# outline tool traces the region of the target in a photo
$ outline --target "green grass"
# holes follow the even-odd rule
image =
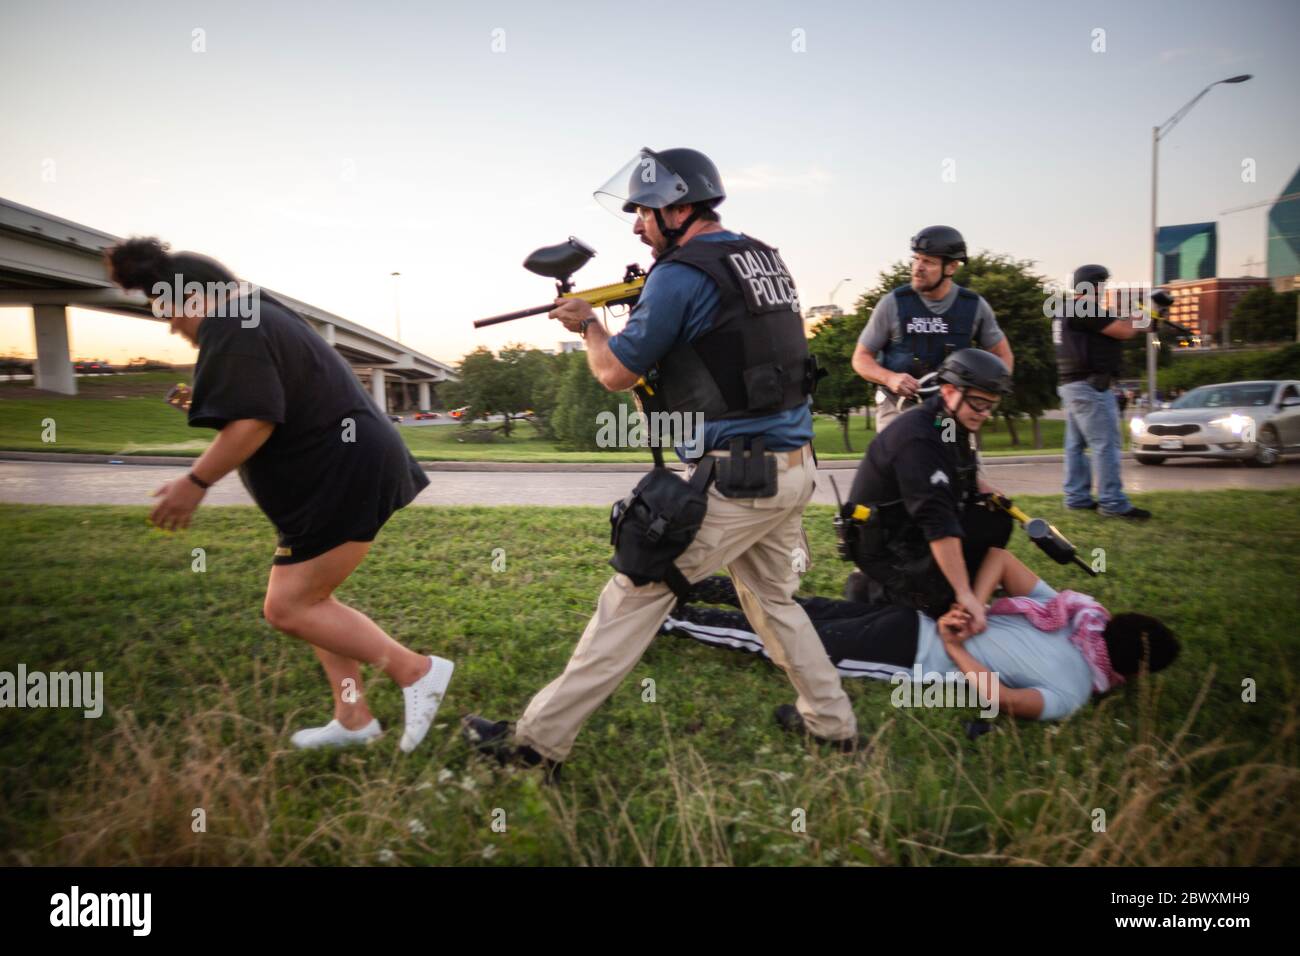
[[[188,428],[184,416],[161,401],[179,373],[161,372],[78,380],[81,394],[75,398],[49,397],[23,398],[21,389],[9,387],[0,400],[0,449],[10,450],[123,455],[160,455],[193,456],[202,452],[213,436],[209,430]],[[566,462],[647,462],[648,450],[596,452],[569,451],[540,436],[532,424],[519,423],[513,435],[484,444],[465,440],[467,429],[456,426],[401,427],[399,431],[417,459],[435,461]],[[842,431],[836,421],[823,415],[814,418],[815,441],[820,459],[857,460],[876,433],[867,429],[863,415],[855,415],[850,422],[851,452],[845,451]],[[1004,422],[986,430],[984,448],[986,455],[1051,453],[1062,450],[1065,424],[1060,421],[1042,421],[1044,449],[1034,450],[1028,421],[1017,423],[1021,445],[1013,447]],[[54,442],[44,441],[47,419],[55,421]]]
[[[146,528],[144,508],[0,506],[4,624],[0,669],[104,671],[107,710],[97,721],[66,710],[10,710],[0,742],[0,863],[621,864],[947,864],[965,862],[1255,865],[1300,863],[1296,727],[1297,579],[1300,574],[1300,491],[1139,495],[1161,517],[1142,528],[1062,511],[1058,499],[1024,499],[1021,506],[1052,521],[1081,546],[1105,548],[1107,573],[1094,581],[1048,562],[1016,535],[1014,549],[1054,584],[1088,589],[1114,610],[1143,609],[1164,616],[1184,640],[1182,658],[1152,682],[1123,690],[1059,725],[998,723],[999,731],[972,742],[961,734],[960,711],[894,709],[888,683],[845,681],[862,729],[876,740],[869,755],[835,756],[778,731],[770,712],[792,696],[783,674],[756,658],[662,636],[584,729],[558,788],[540,787],[537,773],[497,771],[471,758],[456,734],[456,715],[470,711],[511,720],[562,669],[609,573],[605,509],[419,508],[398,513],[339,597],[364,610],[410,647],[455,658],[457,670],[442,718],[415,756],[397,751],[402,698],[391,682],[377,678],[367,692],[387,735],[361,752],[298,753],[287,746],[292,729],[329,719],[329,694],[310,649],[269,629],[258,614],[274,537],[263,517],[247,508],[204,508],[190,531],[173,537]],[[804,590],[835,595],[847,568],[834,559],[828,507],[807,514],[814,559]],[[206,573],[190,570],[195,547],[206,549]],[[1242,702],[1242,681],[1256,681],[1258,702]],[[806,812],[806,833],[792,832],[793,810]],[[206,811],[206,833],[191,829],[196,807]],[[1107,832],[1093,832],[1096,808],[1107,814]],[[497,547],[506,549],[506,570],[491,569]],[[642,700],[645,679],[655,680],[655,702]],[[491,828],[497,810],[505,811],[506,832]]]
[[[24,386],[5,385],[0,400],[0,449],[76,453],[198,455],[212,440],[212,432],[187,427],[184,415],[164,402],[168,389],[186,376],[182,373],[162,371],[77,379],[79,394],[75,397],[42,395],[34,398],[22,397],[27,390]],[[53,442],[45,442],[49,420],[53,420]]]

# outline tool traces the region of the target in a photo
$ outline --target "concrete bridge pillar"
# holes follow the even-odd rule
[[[429,410],[431,398],[429,382],[425,381],[418,382],[418,406],[419,410]]]
[[[371,375],[371,385],[372,397],[381,412],[387,414],[388,410],[387,397],[387,391],[385,385],[385,374],[383,370],[377,368],[372,370]]]
[[[70,395],[77,394],[75,374],[70,358],[66,305],[34,305],[33,310],[37,357],[34,369],[35,388]]]

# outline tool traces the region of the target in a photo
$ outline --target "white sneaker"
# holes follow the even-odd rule
[[[358,730],[349,730],[342,726],[337,719],[331,720],[326,726],[299,730],[291,738],[291,744],[298,749],[310,749],[331,746],[343,746],[363,744],[379,736],[383,732],[377,719],[372,718],[371,722]]]
[[[431,665],[430,670],[413,684],[403,689],[405,704],[405,727],[400,743],[400,749],[408,754],[420,744],[434,720],[454,670],[453,661],[430,655]]]

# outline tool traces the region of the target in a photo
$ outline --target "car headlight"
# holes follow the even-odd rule
[[[1136,438],[1142,436],[1146,431],[1146,426],[1142,417],[1138,416],[1131,420],[1129,425],[1132,436]]]
[[[1249,416],[1234,413],[1227,416],[1209,421],[1210,425],[1222,428],[1230,432],[1234,435],[1240,436],[1244,433],[1254,434],[1255,427],[1255,421]]]

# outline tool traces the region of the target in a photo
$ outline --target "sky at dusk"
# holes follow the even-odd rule
[[[1147,279],[1151,130],[1212,81],[1252,72],[1249,83],[1215,88],[1161,144],[1161,224],[1218,220],[1220,275],[1263,274],[1266,207],[1223,213],[1276,196],[1300,165],[1300,124],[1295,123],[1300,3],[1283,2],[865,3],[427,3],[99,3],[6,1],[0,11],[0,196],[117,235],[150,235],[219,258],[241,276],[392,336],[399,299],[403,342],[449,363],[476,346],[518,341],[550,349],[571,336],[543,316],[476,332],[472,319],[548,301],[551,285],[519,268],[529,250],[576,235],[599,251],[578,277],[579,287],[617,281],[628,262],[650,263],[647,249],[590,194],[639,149],[692,146],[716,159],[730,196],[720,210],[725,224],[780,247],[807,305],[822,304],[842,278],[836,302],[847,309],[890,263],[908,256],[907,237],[933,222],[958,226],[971,247],[1031,260],[1044,275],[1063,278],[1080,262],[1105,262],[1118,282]],[[71,323],[73,354],[121,361],[138,354],[189,362],[194,353],[155,323],[76,310]],[[32,352],[30,312],[0,308],[0,352]]]

